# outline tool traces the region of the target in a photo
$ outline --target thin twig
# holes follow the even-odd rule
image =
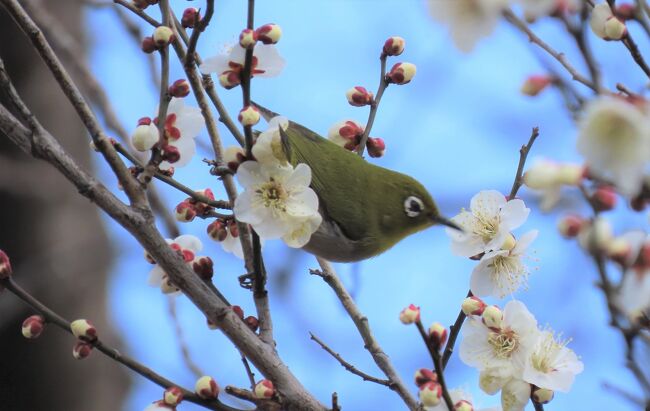
[[[186,58],[184,64],[189,67],[191,67],[194,65],[195,57],[195,52],[199,37],[202,32],[206,29],[209,24],[214,12],[214,0],[206,0],[206,11],[204,16],[200,20],[197,25],[193,29],[192,34],[187,45],[187,51]]]
[[[533,127],[528,143],[520,148],[520,156],[517,170],[515,178],[509,195],[509,199],[514,199],[516,196],[519,189],[523,183],[523,179],[522,179],[524,168],[528,154],[537,137],[539,136],[539,127]]]
[[[460,332],[466,316],[463,310],[461,309],[454,324],[450,326],[449,337],[444,349],[442,359],[442,367],[444,371],[453,353],[455,343],[458,336]],[[472,297],[473,295],[470,289],[467,294],[466,298]]]
[[[418,319],[415,323],[418,330],[431,356],[432,360],[442,392],[442,396],[448,410],[453,410],[455,409],[453,400],[452,400],[448,390],[444,375],[444,367],[440,353],[439,348],[434,346],[423,326],[421,321]]]
[[[650,67],[648,66],[630,32],[628,31],[626,36],[621,40],[622,42],[629,51],[633,59],[646,75],[650,79]]]
[[[386,78],[386,65],[387,55],[382,52],[380,59],[380,77],[377,91],[370,108],[369,116],[363,133],[356,151],[360,157],[363,155],[365,148],[367,142],[378,110],[379,104],[384,93],[389,84]]]
[[[117,4],[129,10],[154,27],[158,27],[162,24],[156,20],[152,18],[142,10],[134,6],[132,3],[125,0],[112,0]]]
[[[251,390],[254,390],[256,383],[255,379],[255,375],[252,370],[248,361],[244,354],[240,351],[241,359],[245,369],[250,384]]]
[[[390,387],[391,383],[389,380],[377,378],[370,375],[361,371],[350,363],[343,359],[341,355],[337,353],[328,346],[321,340],[310,331],[310,338],[318,344],[327,352],[333,357],[348,371],[360,377],[365,381],[370,381],[382,385]]]

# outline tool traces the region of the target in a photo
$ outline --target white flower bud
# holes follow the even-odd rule
[[[383,54],[390,56],[397,56],[401,54],[404,50],[405,45],[405,41],[402,37],[396,36],[392,36],[385,41],[383,48]]]
[[[559,183],[566,185],[575,186],[579,185],[582,181],[584,176],[584,167],[580,165],[574,164],[563,164],[558,167],[558,172],[557,179]]]
[[[429,382],[437,382],[438,380],[437,374],[433,370],[422,368],[417,370],[414,376],[414,380],[416,385],[420,387]]]
[[[346,93],[346,97],[349,104],[353,106],[359,107],[371,104],[373,101],[373,94],[363,87],[359,86],[354,87],[349,89]]]
[[[500,308],[494,305],[491,305],[486,307],[482,315],[482,321],[488,328],[495,329],[500,329],[502,324],[503,318],[503,313]]]
[[[90,342],[97,339],[97,330],[88,320],[84,319],[79,319],[72,322],[70,326],[72,333],[75,337],[81,340]]]
[[[8,256],[3,250],[0,250],[0,279],[4,279],[9,278],[12,274],[12,269],[9,257]]]
[[[402,62],[394,65],[386,76],[387,81],[399,85],[403,85],[409,83],[416,74],[416,67],[414,64],[406,62]]]
[[[515,248],[517,242],[516,241],[515,236],[510,233],[508,233],[508,234],[504,240],[503,244],[501,246],[501,250],[507,250],[509,251]]]
[[[239,43],[242,48],[247,49],[254,47],[257,41],[257,36],[254,30],[250,29],[244,29],[240,34],[239,39]]]
[[[165,47],[174,40],[174,34],[173,30],[169,27],[161,25],[154,30],[152,38],[158,47]]]
[[[558,230],[564,238],[573,238],[577,236],[580,232],[586,221],[582,217],[575,215],[568,215],[558,220]]]
[[[591,224],[590,226],[580,231],[578,238],[580,245],[586,250],[593,253],[600,252],[606,250],[613,237],[612,228],[608,221],[601,217],[597,217]]]
[[[245,126],[252,126],[258,123],[260,119],[260,112],[256,107],[252,106],[245,107],[239,112],[238,119],[241,124]]]
[[[266,24],[256,29],[257,39],[264,44],[276,44],[281,37],[282,31],[279,25],[275,24]]]
[[[550,402],[554,397],[554,391],[547,389],[543,388],[535,387],[532,394],[532,399],[536,402],[540,404],[546,404]]]
[[[523,175],[524,184],[530,188],[535,189],[544,189],[553,187],[557,185],[559,181],[559,170],[557,164],[553,162],[544,160],[539,160]]]
[[[605,31],[605,24],[609,18],[613,17],[612,11],[609,5],[605,2],[603,2],[594,6],[590,19],[590,26],[593,32],[599,37],[605,39],[608,37]]]
[[[615,17],[611,17],[606,21],[604,29],[606,35],[608,39],[615,40],[619,40],[627,35],[627,29],[625,23]]]
[[[474,296],[470,296],[472,297],[465,298],[462,303],[462,310],[465,315],[482,315],[487,305],[478,297]]]
[[[419,396],[420,402],[426,407],[434,407],[440,404],[442,395],[442,387],[436,382],[429,382],[420,387]]]
[[[502,373],[497,369],[487,369],[482,371],[479,376],[479,386],[482,391],[489,395],[493,395],[503,388],[504,385],[510,380],[511,376],[506,373]]]
[[[454,411],[474,411],[474,407],[473,406],[469,401],[465,400],[461,400],[454,404]]]
[[[531,388],[530,384],[518,379],[512,379],[502,388],[501,401],[503,411],[523,411],[530,398],[531,392]]]
[[[436,349],[439,349],[446,343],[448,335],[448,331],[446,327],[441,324],[437,322],[432,324],[429,328],[428,332],[429,334],[429,338]]]
[[[410,304],[409,306],[403,309],[400,313],[399,317],[400,321],[404,324],[412,324],[420,319],[420,307]]]
[[[196,381],[195,387],[195,391],[200,398],[207,399],[214,399],[218,397],[219,391],[219,387],[216,381],[212,377],[208,376],[203,376]]]
[[[146,125],[143,124],[138,126],[131,137],[134,148],[139,151],[144,152],[150,150],[159,140],[159,133],[157,128],[154,124],[150,124]]]
[[[181,402],[183,398],[183,394],[180,388],[174,386],[166,389],[163,395],[163,400],[165,404],[175,407],[177,405]]]
[[[266,399],[274,397],[275,392],[273,384],[270,380],[265,379],[260,381],[255,385],[254,390],[254,394],[256,398],[262,399]]]

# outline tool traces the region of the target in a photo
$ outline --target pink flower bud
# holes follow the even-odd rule
[[[167,144],[162,147],[162,159],[172,164],[180,160],[180,152],[177,147],[172,145]]]
[[[241,78],[239,72],[235,71],[229,70],[224,72],[219,75],[219,81],[220,85],[226,89],[231,89],[237,86],[241,83]]]
[[[403,62],[401,63],[397,63],[394,65],[386,76],[386,81],[399,85],[403,85],[409,83],[416,74],[416,67],[413,63]]]
[[[281,37],[282,33],[281,27],[276,24],[266,24],[256,29],[257,39],[264,44],[276,44]]]
[[[195,206],[187,201],[183,201],[176,206],[175,211],[175,217],[177,221],[182,222],[188,222],[193,221],[196,216],[197,216],[197,212]]]
[[[410,304],[409,306],[403,309],[400,313],[399,317],[400,321],[404,324],[411,324],[416,322],[420,320],[420,307]]]
[[[636,6],[630,3],[624,3],[622,4],[617,4],[616,7],[616,12],[615,14],[620,18],[627,21],[628,20],[632,20],[635,18]]]
[[[179,98],[186,97],[190,92],[190,85],[187,80],[183,79],[178,79],[170,86],[168,91],[171,96]]]
[[[599,211],[608,211],[613,209],[616,205],[617,199],[615,190],[611,187],[607,186],[602,186],[597,188],[595,192],[591,195],[592,205]]]
[[[213,399],[217,398],[220,390],[218,385],[216,381],[212,377],[208,376],[203,376],[196,381],[195,387],[195,391],[200,398],[207,399]]]
[[[344,120],[333,125],[328,132],[328,139],[340,146],[352,151],[357,149],[364,131],[364,128],[357,122],[350,120]]]
[[[373,93],[370,92],[363,87],[359,86],[355,86],[346,92],[346,97],[350,105],[359,107],[372,104],[374,98]]]
[[[474,315],[478,316],[482,315],[487,305],[478,297],[472,296],[464,299],[462,303],[462,310],[464,314],[468,316],[470,315]]]
[[[547,86],[553,82],[553,77],[546,75],[530,75],[526,80],[521,87],[521,93],[525,95],[532,96],[536,96],[544,90]]]
[[[273,384],[270,380],[265,379],[260,381],[255,385],[254,390],[254,394],[256,398],[263,399],[268,399],[274,396],[275,392]]]
[[[198,9],[193,7],[189,7],[184,10],[182,15],[181,22],[182,27],[187,28],[194,28],[196,24],[200,21],[201,17]]]
[[[454,411],[474,411],[473,405],[468,401],[465,400],[461,400],[454,404]]]
[[[152,119],[149,117],[143,117],[139,119],[137,123],[139,125],[149,125],[152,123]]]
[[[385,152],[385,143],[383,139],[379,138],[375,138],[369,137],[367,141],[366,147],[371,158],[378,158],[383,156]]]
[[[240,34],[239,39],[239,43],[241,47],[245,49],[249,49],[254,47],[257,41],[257,35],[255,31],[251,29],[244,29]]]
[[[210,224],[208,225],[207,230],[208,235],[214,240],[219,241],[219,242],[223,241],[227,238],[228,232],[225,225],[223,221],[219,220],[215,220]]]
[[[213,269],[213,262],[211,258],[207,256],[203,256],[195,258],[192,264],[193,271],[202,279],[208,281],[213,277],[214,270]]]
[[[92,350],[93,346],[87,342],[79,341],[74,345],[72,353],[74,358],[79,360],[87,358],[90,354]]]
[[[170,387],[166,389],[163,395],[163,400],[165,404],[175,407],[177,405],[181,402],[183,398],[183,394],[180,388],[173,386],[175,387]]]
[[[0,279],[4,279],[9,278],[12,274],[12,269],[9,257],[8,256],[3,250],[0,250]]]
[[[147,54],[150,54],[157,50],[157,47],[153,37],[147,36],[142,41],[141,46],[141,50]]]
[[[154,42],[159,49],[165,47],[173,41],[175,36],[173,30],[167,26],[162,25],[155,28],[152,37]]]
[[[39,315],[33,315],[24,320],[22,327],[22,333],[25,338],[29,339],[33,339],[38,338],[41,334],[43,330],[45,325],[45,321],[43,317]]]
[[[405,45],[405,41],[402,37],[396,36],[392,36],[385,41],[383,48],[383,54],[390,56],[397,56],[401,54],[404,50]]]
[[[558,222],[558,229],[560,233],[563,237],[568,239],[576,237],[579,233],[583,226],[585,222],[583,218],[577,215],[568,215],[561,218]]]
[[[260,119],[260,113],[258,109],[254,106],[246,106],[239,112],[238,119],[241,124],[245,126],[252,126],[258,123]]]
[[[231,308],[235,314],[241,318],[243,321],[244,317],[244,313],[243,309],[240,306],[236,305],[232,305]]]
[[[245,318],[244,321],[253,332],[256,332],[259,326],[259,321],[256,317],[252,316],[249,316]]]
[[[531,396],[532,400],[540,404],[546,404],[550,402],[554,397],[554,391],[544,388],[534,387]]]
[[[240,164],[246,160],[246,154],[243,148],[238,146],[231,146],[224,149],[223,159],[227,167],[234,172],[236,172]]]
[[[438,378],[436,373],[428,369],[422,368],[417,370],[414,377],[415,383],[418,387],[420,387],[425,384],[429,382],[437,382]]]
[[[442,387],[436,382],[428,382],[420,387],[419,394],[419,398],[421,403],[426,407],[434,407],[440,404],[442,395]]]
[[[437,322],[431,325],[428,330],[429,334],[429,338],[435,348],[439,350],[447,341],[448,333],[447,328]]]
[[[97,331],[95,327],[88,320],[84,319],[79,319],[72,322],[70,326],[72,333],[75,337],[83,341],[90,342],[97,340]]]
[[[503,321],[503,313],[500,308],[494,305],[491,305],[486,307],[482,315],[482,321],[484,325],[491,329],[496,329],[496,330],[500,329]]]

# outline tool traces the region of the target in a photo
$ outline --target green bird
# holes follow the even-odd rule
[[[330,261],[343,262],[354,262],[377,256],[390,248],[405,237],[437,224],[441,224],[460,230],[455,223],[441,216],[434,200],[422,184],[410,176],[369,163],[358,155],[340,146],[297,123],[290,121],[285,131],[280,127],[284,156],[294,167],[302,162],[309,166],[312,172],[311,187],[319,197],[319,211],[324,220],[303,249]],[[276,114],[256,104],[267,121]]]

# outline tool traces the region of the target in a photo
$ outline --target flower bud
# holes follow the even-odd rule
[[[508,233],[502,245],[501,246],[501,250],[505,250],[509,251],[513,249],[516,245],[516,240],[514,236],[510,233]]]
[[[174,33],[172,29],[167,26],[162,25],[155,28],[153,34],[153,40],[157,47],[160,48],[166,47],[169,44],[174,40]]]
[[[239,146],[231,146],[224,149],[223,159],[227,167],[234,172],[236,172],[240,164],[246,160],[246,154],[243,148]]]
[[[140,152],[144,152],[150,150],[159,140],[159,134],[158,130],[154,124],[150,124],[148,125],[139,125],[135,130],[131,138],[132,143],[134,148]]]
[[[346,92],[346,97],[349,104],[353,106],[359,107],[372,104],[374,98],[373,94],[363,87],[359,86],[355,86]]]
[[[503,318],[503,313],[500,308],[494,305],[491,305],[486,307],[482,315],[482,321],[488,328],[493,329],[500,329],[502,324]]]
[[[197,215],[197,212],[195,206],[187,201],[182,201],[184,202],[179,203],[175,209],[175,217],[177,221],[182,222],[192,222]]]
[[[536,96],[544,90],[547,86],[553,82],[553,77],[548,75],[530,75],[526,80],[521,87],[521,93],[528,96]]]
[[[597,253],[606,250],[613,237],[612,228],[608,221],[601,217],[597,217],[589,226],[580,231],[578,238],[580,245],[586,250],[592,253]]]
[[[228,232],[224,223],[220,220],[216,220],[207,226],[207,231],[208,235],[213,239],[220,242],[225,240],[227,238]]]
[[[218,397],[219,391],[219,387],[216,381],[212,377],[208,376],[203,376],[197,380],[195,384],[195,391],[200,398],[207,399],[214,399]]]
[[[405,41],[402,37],[396,36],[392,36],[385,41],[383,48],[383,54],[390,56],[397,56],[401,54],[404,50],[405,45]]]
[[[336,123],[328,130],[328,139],[336,144],[349,150],[355,150],[359,144],[364,131],[364,128],[357,122],[350,120],[346,120]]]
[[[88,320],[84,319],[79,319],[74,321],[70,324],[70,328],[74,336],[82,341],[91,342],[97,340],[97,330]]]
[[[241,83],[241,78],[239,73],[235,71],[229,70],[224,72],[219,75],[219,81],[220,85],[226,89],[231,89],[237,86]]]
[[[190,92],[190,85],[187,80],[183,79],[178,79],[170,86],[168,91],[171,96],[179,98],[186,97]]]
[[[177,147],[172,145],[167,144],[162,147],[162,159],[170,163],[174,163],[180,160],[180,152]]]
[[[605,31],[605,25],[608,20],[613,17],[612,11],[609,5],[605,2],[594,5],[590,18],[590,26],[593,32],[599,37],[605,39],[609,39]]]
[[[394,65],[386,76],[386,81],[399,85],[403,85],[409,83],[416,74],[416,67],[413,63],[403,62],[401,63],[397,63]]]
[[[366,146],[369,155],[373,158],[378,158],[383,156],[385,152],[385,144],[383,139],[379,138],[373,138],[369,137],[367,141]]]
[[[575,215],[568,215],[561,218],[558,222],[558,230],[563,237],[568,239],[576,237],[580,232],[585,222],[583,218],[579,216]]]
[[[256,398],[263,399],[268,399],[274,396],[275,392],[273,384],[270,380],[265,379],[260,381],[255,385],[254,390],[254,394]]]
[[[480,372],[479,379],[479,386],[482,391],[489,395],[493,395],[499,391],[509,381],[511,377],[507,372],[503,373],[498,369],[487,369]]]
[[[436,373],[434,371],[424,368],[420,368],[422,369],[417,370],[414,377],[415,383],[418,387],[420,387],[425,384],[429,382],[437,382],[438,378]]]
[[[545,189],[555,187],[559,182],[559,168],[557,164],[546,160],[536,161],[536,163],[526,171],[523,177],[524,184],[530,188],[535,189]]]
[[[195,258],[192,264],[193,271],[203,280],[208,281],[213,277],[214,271],[213,266],[213,262],[211,258],[207,256],[203,256]]]
[[[448,333],[447,328],[437,322],[432,324],[429,328],[428,332],[429,334],[429,338],[435,348],[439,350],[447,341]]]
[[[529,400],[531,393],[531,388],[530,384],[518,379],[513,378],[502,388],[501,401],[503,411],[508,411],[523,410]]]
[[[574,164],[561,164],[558,168],[557,181],[562,184],[567,185],[573,186],[577,186],[581,183],[584,178],[585,172],[585,167],[580,165]]]
[[[252,106],[246,106],[239,112],[238,119],[241,124],[245,126],[252,126],[258,123],[260,119],[260,112],[256,107]]]
[[[454,404],[454,411],[474,411],[473,405],[468,401],[466,400],[461,400]]]
[[[253,332],[256,332],[259,326],[259,321],[256,317],[252,316],[249,316],[245,318],[244,321]]]
[[[400,313],[399,317],[400,321],[404,324],[411,324],[420,320],[420,307],[410,304],[409,306],[403,309]]]
[[[474,296],[471,296],[464,299],[462,303],[462,310],[464,314],[468,316],[470,315],[474,315],[478,316],[482,315],[487,305],[478,297]]]
[[[605,22],[604,31],[607,39],[614,40],[620,40],[626,36],[627,36],[627,29],[625,23],[616,17],[611,17]]]
[[[165,404],[175,407],[177,405],[181,402],[183,398],[183,394],[180,388],[174,386],[166,389],[163,395],[163,400]]]
[[[43,317],[39,315],[33,315],[24,320],[22,327],[22,333],[25,338],[29,339],[33,339],[38,338],[41,334],[43,330],[45,325],[45,321]]]
[[[276,24],[266,24],[258,28],[257,28],[255,32],[258,40],[265,44],[276,44],[281,37],[282,33],[281,27]]]
[[[9,278],[12,274],[12,269],[9,257],[8,256],[3,250],[0,250],[0,279],[4,279]]]
[[[200,21],[201,17],[198,9],[193,7],[189,7],[184,10],[182,16],[181,20],[181,24],[183,28],[195,28],[196,23]]]
[[[236,305],[232,305],[231,308],[235,314],[243,320],[244,318],[244,313],[243,309],[240,306]]]
[[[257,41],[257,36],[255,31],[251,29],[244,29],[240,34],[239,39],[239,43],[241,47],[245,49],[249,49],[254,47]]]
[[[554,397],[554,391],[545,388],[533,387],[532,397],[531,395],[532,400],[540,404],[546,404],[550,402]]]
[[[608,211],[613,209],[616,205],[617,199],[615,190],[611,187],[607,186],[598,187],[591,197],[591,201],[594,208],[598,211]]]
[[[150,54],[157,50],[157,47],[153,38],[154,37],[146,36],[148,37],[144,37],[141,43],[141,50],[147,54]]]
[[[90,354],[92,350],[93,346],[87,342],[79,341],[74,345],[72,354],[74,358],[78,360],[87,358]]]
[[[421,403],[426,407],[434,407],[440,404],[442,395],[442,389],[441,385],[436,382],[429,382],[420,387],[419,394],[419,398]]]

